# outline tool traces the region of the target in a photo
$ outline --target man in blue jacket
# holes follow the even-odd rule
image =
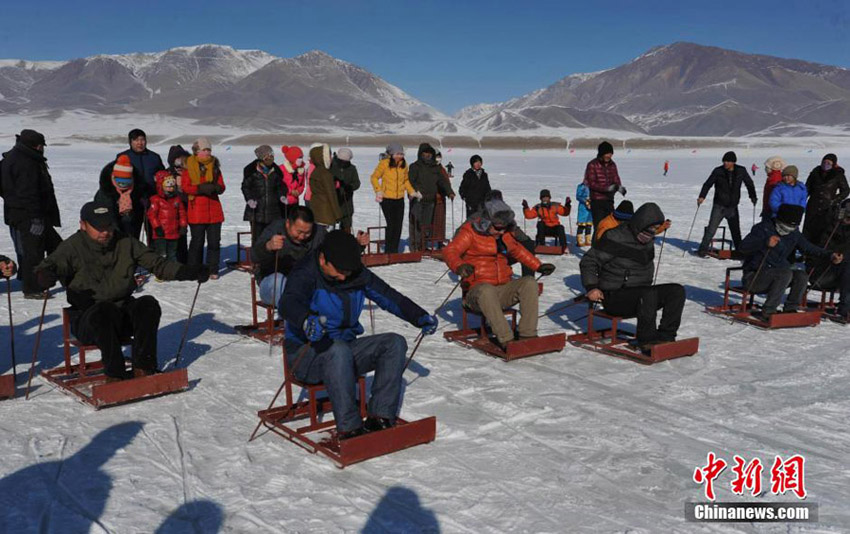
[[[782,181],[773,190],[770,196],[769,203],[773,217],[776,217],[779,209],[781,205],[786,204],[800,206],[805,210],[808,195],[806,187],[803,183],[798,181],[798,170],[796,166],[792,165],[788,165],[782,171]]]
[[[831,257],[833,263],[838,264],[843,261],[843,255],[813,245],[801,234],[798,228],[803,215],[803,206],[784,204],[778,208],[776,217],[772,220],[758,223],[741,243],[741,252],[746,258],[743,267],[744,272],[742,283],[751,293],[760,294],[766,293],[766,298],[761,315],[764,320],[768,320],[776,311],[786,289],[790,286],[790,290],[782,312],[797,312],[808,282],[808,275],[806,271],[793,269],[789,259],[794,251],[798,248],[809,257]]]
[[[307,383],[324,383],[331,401],[339,440],[394,426],[399,409],[401,385],[407,347],[405,338],[395,332],[359,337],[365,330],[358,320],[367,297],[383,309],[421,329],[426,336],[436,332],[438,322],[436,318],[396,291],[361,264],[361,248],[354,236],[340,230],[329,232],[318,250],[305,257],[290,272],[284,293],[285,341],[286,353],[296,378]],[[375,374],[365,423],[360,417],[356,395],[356,377],[374,370]]]
[[[750,200],[754,206],[758,201],[757,195],[753,181],[743,166],[737,165],[737,157],[733,151],[728,151],[722,158],[723,165],[715,168],[703,185],[697,201],[699,206],[703,203],[710,189],[714,186],[715,194],[709,221],[698,250],[699,256],[705,256],[708,251],[709,244],[722,220],[726,219],[735,249],[740,247],[741,240],[740,221],[738,208],[741,185],[746,185]]]
[[[116,158],[123,154],[129,157],[133,167],[138,176],[143,182],[141,185],[143,189],[142,194],[146,209],[148,205],[147,200],[157,192],[156,186],[155,175],[158,171],[165,169],[161,157],[157,153],[147,149],[146,133],[140,129],[134,129],[129,132],[128,137],[130,148],[116,155]]]

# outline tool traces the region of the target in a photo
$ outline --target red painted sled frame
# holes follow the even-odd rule
[[[436,438],[436,417],[430,417],[410,422],[399,418],[395,427],[369,433],[342,441],[337,439],[334,419],[320,421],[320,415],[333,413],[330,399],[318,397],[326,389],[323,384],[306,384],[295,379],[291,374],[284,349],[284,376],[289,378],[284,385],[286,406],[274,407],[256,412],[263,426],[278,435],[314,454],[318,453],[327,457],[340,469],[353,464],[432,441]],[[359,409],[361,418],[367,417],[365,377],[361,376],[358,380]],[[294,402],[293,385],[299,387],[307,396],[307,400]]]
[[[366,231],[369,241],[366,250],[362,256],[363,265],[367,267],[383,266],[400,263],[416,263],[422,260],[423,254],[421,251],[401,253],[381,253],[381,246],[385,244],[385,239],[380,239],[381,232],[386,230],[386,226],[367,227]],[[372,235],[373,229],[378,236],[376,239],[372,239]]]
[[[675,341],[653,345],[649,355],[644,354],[638,349],[631,346],[629,342],[635,339],[634,335],[621,329],[620,324],[623,318],[610,315],[602,311],[590,308],[587,318],[587,332],[570,335],[567,339],[572,345],[589,350],[627,359],[648,365],[676,358],[694,355],[699,351],[699,338],[688,338]],[[594,327],[594,317],[611,321],[611,327],[599,330]]]
[[[559,245],[546,245],[544,240],[544,245],[536,245],[534,252],[537,255],[556,255],[554,256],[568,255],[569,251],[568,246],[562,247]],[[557,243],[557,238],[555,238],[555,239]]]
[[[86,363],[86,351],[98,350],[95,345],[86,345],[71,337],[67,309],[63,309],[64,365],[54,369],[42,371],[41,376],[65,392],[73,395],[83,402],[97,409],[109,406],[182,391],[188,389],[188,377],[186,369],[180,369],[148,376],[107,383],[102,362]],[[71,364],[71,347],[75,347],[79,353],[79,364]]]
[[[0,376],[0,400],[10,399],[14,397],[16,393],[15,384],[15,376],[11,374]]]
[[[815,311],[821,313],[822,317],[841,324],[846,324],[842,317],[838,315],[837,310],[838,304],[835,300],[837,291],[836,289],[824,289],[814,288],[810,286],[804,295],[802,302],[803,307],[810,311]],[[816,301],[808,300],[808,294],[813,291],[820,291],[820,300]]]
[[[748,292],[745,287],[731,285],[731,271],[744,271],[742,266],[727,268],[724,286],[724,297],[723,304],[719,306],[706,306],[706,313],[726,316],[733,320],[766,329],[805,327],[817,326],[821,320],[821,311],[808,311],[800,313],[774,313],[767,322],[753,317],[752,312],[761,308],[755,301],[755,295]],[[730,293],[741,294],[741,302],[737,304],[730,303]]]
[[[712,237],[710,243],[707,255],[716,259],[723,260],[727,260],[732,259],[732,242],[726,238],[726,226],[720,226],[717,228],[721,230],[721,236],[719,239]],[[719,243],[719,248],[714,247],[716,243]]]
[[[238,325],[234,327],[237,333],[260,341],[264,343],[272,343],[276,345],[282,345],[284,336],[283,321],[275,317],[275,307],[264,303],[258,298],[256,278],[252,272],[250,280],[251,290],[252,323],[245,325]],[[265,310],[266,319],[262,322],[258,321],[259,309]]]

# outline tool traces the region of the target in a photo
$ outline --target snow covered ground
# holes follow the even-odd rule
[[[575,348],[508,364],[445,342],[440,334],[425,339],[407,375],[402,414],[408,419],[437,415],[438,438],[432,443],[340,470],[323,459],[269,434],[247,444],[258,410],[268,403],[283,378],[279,351],[235,334],[232,326],[250,321],[248,274],[233,271],[202,287],[184,354],[193,386],[189,392],[95,412],[36,378],[32,399],[0,402],[0,531],[15,532],[395,532],[840,532],[850,531],[850,422],[848,330],[828,321],[814,329],[767,332],[705,315],[703,306],[721,301],[724,270],[730,263],[682,255],[699,187],[724,151],[683,152],[621,151],[614,155],[632,202],[657,201],[673,223],[661,259],[659,281],[684,283],[689,294],[680,336],[701,336],[700,354],[648,367]],[[704,465],[709,450],[731,463],[733,455],[763,460],[767,490],[773,456],[805,455],[807,502],[819,504],[819,524],[685,523],[684,502],[704,500],[702,488],[691,480],[695,468]],[[533,203],[541,188],[550,188],[556,197],[573,196],[591,151],[483,152],[492,183],[515,208],[524,197]],[[99,168],[123,146],[79,145],[47,148],[64,220],[63,237],[75,231],[79,207],[95,193]],[[449,277],[433,284],[446,267],[427,259],[419,264],[376,268],[377,273],[427,309],[434,309],[454,286]],[[195,286],[191,283],[150,283],[143,290],[161,301],[160,364],[165,364],[177,349]],[[224,260],[235,256],[235,232],[242,228],[241,167],[253,157],[247,147],[215,147],[229,188],[225,194]],[[41,303],[23,300],[16,283],[13,296],[19,387],[25,379]],[[540,312],[555,308],[581,290],[576,255],[554,259],[558,271],[545,281]],[[37,368],[55,367],[60,361],[62,294],[49,301]],[[377,159],[376,149],[354,149],[364,188],[356,194],[356,227],[377,223],[378,211],[366,181]],[[540,322],[540,333],[573,332],[586,309],[579,305]],[[418,331],[383,312],[377,312],[377,332],[400,332],[412,343]],[[824,153],[784,150],[785,159],[807,173]],[[6,298],[0,299],[2,372],[9,371]],[[730,491],[731,466],[717,480],[718,501],[746,502]],[[444,160],[456,164],[456,187],[471,151],[444,149]],[[457,294],[441,314],[442,326],[458,323],[460,304]],[[739,151],[739,164],[761,166],[769,153]],[[710,209],[701,209],[691,242],[698,240]],[[0,252],[11,254],[12,245],[6,230],[0,231]],[[751,226],[749,205],[741,205],[744,232]],[[768,492],[756,501],[793,501],[795,496],[774,497]],[[670,159],[670,175],[661,177],[663,160]],[[831,147],[842,158],[850,157],[846,147]],[[460,224],[461,208],[456,202],[454,222]],[[764,173],[755,180],[760,195]]]

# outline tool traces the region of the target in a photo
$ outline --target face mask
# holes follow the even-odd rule
[[[784,236],[789,234],[795,230],[796,226],[785,223],[777,220],[775,225],[777,232],[780,236]]]
[[[833,165],[831,160],[824,160],[822,163],[822,168],[823,170],[828,172],[829,171],[833,168]]]
[[[645,230],[637,234],[637,239],[641,244],[645,244],[649,243],[654,240],[655,235],[652,231]]]

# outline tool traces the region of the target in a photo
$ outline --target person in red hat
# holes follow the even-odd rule
[[[296,146],[284,146],[280,147],[284,156],[284,160],[280,167],[283,174],[283,181],[287,190],[287,205],[298,205],[300,197],[304,192],[306,179],[306,168],[302,150]]]

